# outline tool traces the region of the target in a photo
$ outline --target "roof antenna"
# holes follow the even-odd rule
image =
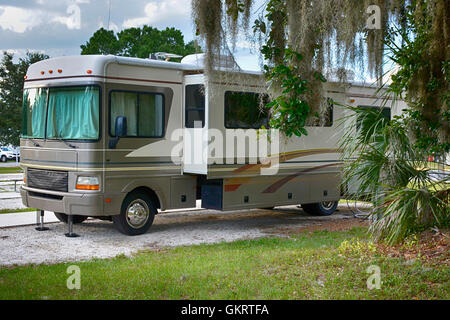
[[[183,58],[183,56],[175,54],[163,52],[157,52],[155,53],[151,53],[149,56],[150,59],[155,60],[165,60],[166,62],[170,61],[171,58]]]
[[[110,24],[111,8],[111,0],[108,0],[109,9],[108,14],[108,30],[107,28],[108,32],[110,28]]]

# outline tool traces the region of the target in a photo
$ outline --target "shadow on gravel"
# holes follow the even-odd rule
[[[337,212],[335,215],[326,217],[312,216],[309,215],[299,208],[278,208],[271,210],[258,209],[226,212],[213,212],[209,211],[204,213],[199,211],[186,213],[163,213],[156,216],[153,224],[148,233],[155,234],[162,232],[171,232],[178,233],[184,230],[226,229],[234,230],[239,229],[262,229],[266,231],[269,229],[275,229],[279,227],[299,227],[303,225],[307,226],[328,221],[353,218],[350,212],[344,211]],[[112,222],[106,222],[94,219],[91,223],[81,225],[91,230],[96,228],[101,229],[114,229]]]

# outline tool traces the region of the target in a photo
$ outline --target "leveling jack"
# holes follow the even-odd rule
[[[45,231],[50,230],[49,228],[45,227],[44,226],[44,210],[40,210],[40,217],[39,215],[39,211],[35,212],[37,213],[37,223],[38,227],[34,228],[38,231]]]
[[[75,233],[73,233],[73,217],[72,215],[68,215],[68,226],[69,232],[64,235],[67,237],[72,238],[79,237],[79,235]]]

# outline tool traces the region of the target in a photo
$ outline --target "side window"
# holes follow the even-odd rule
[[[235,92],[227,91],[225,94],[225,127],[229,129],[259,129],[263,127],[268,127],[268,110],[261,110],[260,105],[266,105],[268,101],[267,95],[262,95],[257,93],[241,92]]]
[[[326,111],[320,118],[316,118],[314,122],[311,126],[314,127],[332,127],[333,125],[334,107],[333,100],[329,98],[327,100],[327,104],[328,106]]]
[[[115,136],[115,119],[120,116],[125,116],[127,119],[127,137],[133,137],[158,138],[164,136],[164,123],[165,119],[164,110],[164,97],[160,94],[155,94],[119,91],[112,91],[110,94],[110,132],[111,136]]]
[[[164,133],[164,125],[165,121],[164,108],[164,100],[162,94],[139,94],[138,131],[140,137],[163,137]]]
[[[137,116],[138,96],[136,93],[124,92],[111,92],[110,97],[110,101],[111,105],[110,110],[110,131],[112,136],[115,136],[115,119],[120,116],[125,116],[127,119],[127,136],[132,137],[137,137]]]
[[[391,119],[391,109],[387,107],[384,107],[382,108],[378,106],[368,106],[360,105],[357,107],[362,109],[365,108],[370,108],[375,109],[381,111],[382,115],[385,120],[390,121]],[[361,126],[361,122],[362,124],[363,120],[361,117],[358,117],[357,122],[357,128],[358,130]]]
[[[185,89],[185,128],[195,128],[195,122],[200,122],[202,123],[201,127],[203,128],[205,124],[205,104],[204,85],[187,85]]]

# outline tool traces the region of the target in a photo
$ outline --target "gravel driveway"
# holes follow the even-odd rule
[[[279,235],[285,236],[287,231],[326,222],[332,220],[353,219],[351,213],[345,207],[340,207],[340,211],[329,217],[313,217],[306,214],[299,208],[293,206],[279,208],[272,210],[247,210],[227,212],[220,212],[205,210],[161,214],[156,217],[153,225],[147,234],[134,237],[129,237],[121,234],[114,228],[112,223],[98,220],[89,220],[82,224],[75,226],[74,231],[82,236],[78,238],[66,238],[67,226],[61,223],[48,224],[51,230],[46,232],[39,232],[34,230],[34,226],[9,228],[0,229],[0,266],[5,266],[31,264],[48,264],[64,262],[83,261],[95,258],[110,258],[123,254],[128,256],[141,250],[207,243],[213,243],[225,241],[229,242],[241,239],[252,239]]]

